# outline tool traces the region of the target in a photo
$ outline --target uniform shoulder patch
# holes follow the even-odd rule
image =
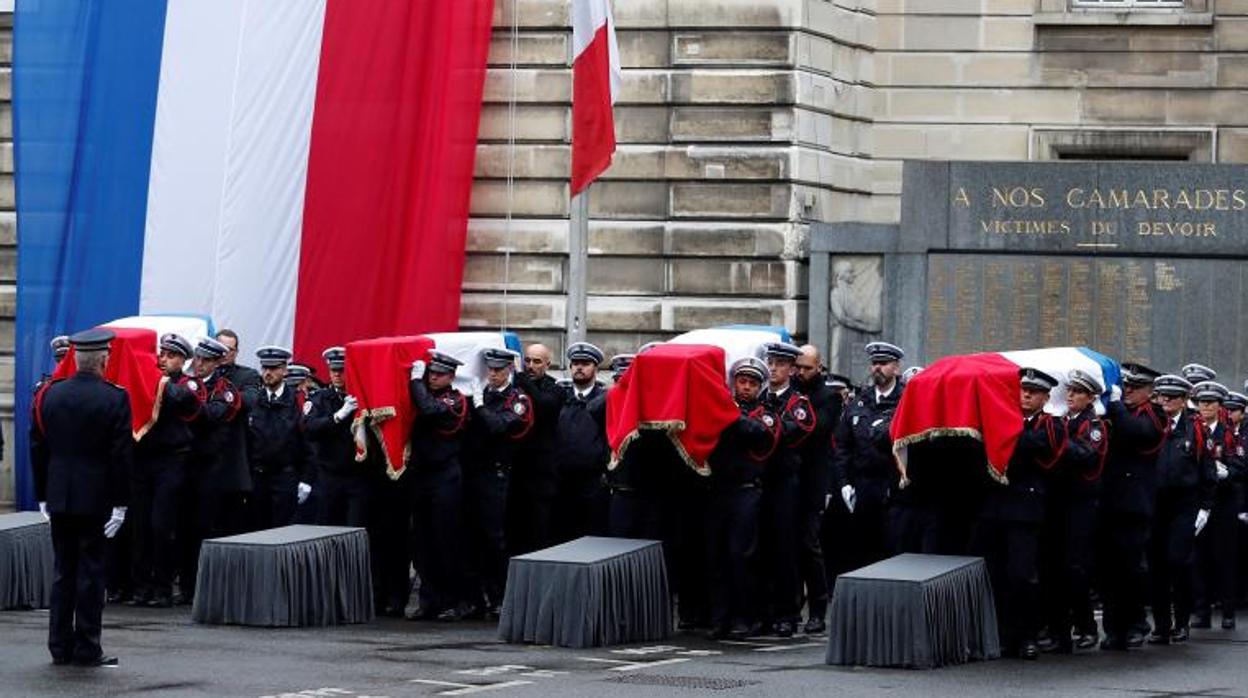
[[[193,392],[198,392],[199,388],[198,382],[193,379],[188,379],[186,382],[186,386]]]
[[[761,418],[762,422],[768,427],[774,427],[775,423],[775,420],[773,416],[769,414],[763,414]]]
[[[512,407],[512,411],[516,414],[522,416],[527,413],[527,407],[524,400],[516,400]]]
[[[313,408],[313,404],[310,400],[304,402],[303,405],[302,411],[305,416],[307,416],[311,414]]]
[[[799,406],[795,408],[794,412],[794,416],[799,420],[803,420],[804,421],[807,417],[807,412],[804,408]]]
[[[1094,442],[1099,442],[1103,439],[1103,434],[1101,430],[1095,428],[1090,431],[1089,435],[1090,439]]]

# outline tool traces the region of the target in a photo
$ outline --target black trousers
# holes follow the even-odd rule
[[[1158,493],[1149,551],[1151,605],[1154,632],[1165,634],[1176,627],[1188,627],[1193,606],[1192,585],[1195,534],[1194,529],[1197,508],[1193,493],[1170,490]]]
[[[88,661],[98,658],[102,653],[100,644],[103,608],[105,601],[105,539],[103,528],[109,516],[79,516],[53,513],[51,517],[51,530],[55,561],[55,570],[51,593],[50,622],[48,646],[53,659]]]
[[[277,470],[252,471],[253,490],[249,502],[251,525],[251,530],[260,530],[285,526],[293,524],[296,510],[298,478],[293,468],[285,468]]]
[[[689,470],[680,473],[673,487],[676,496],[668,503],[673,512],[674,532],[673,556],[665,553],[665,558],[672,563],[669,569],[674,571],[674,583],[670,586],[676,590],[680,623],[697,627],[704,627],[709,619],[710,610],[709,571],[706,564],[706,552],[709,548],[707,521],[711,493],[704,478]],[[751,568],[751,574],[757,573]]]
[[[780,622],[795,622],[799,620],[800,608],[801,584],[798,559],[799,539],[799,514],[800,490],[797,471],[790,472],[776,468],[768,472],[765,478],[761,502],[762,583],[766,585],[760,601],[766,604],[760,612],[760,618]]]
[[[761,494],[756,487],[744,487],[739,489],[711,492],[708,499],[705,522],[707,579],[710,592],[710,623],[714,628],[729,629],[734,625],[747,627],[754,619],[753,601],[756,596],[754,585],[754,560],[758,545],[759,517]]]
[[[1048,511],[1042,535],[1042,562],[1041,577],[1046,619],[1050,634],[1060,642],[1069,642],[1072,627],[1076,633],[1092,635],[1097,634],[1090,594],[1092,585],[1095,552],[1096,528],[1099,522],[1098,503],[1095,498],[1075,496],[1052,501]]]
[[[313,493],[318,495],[316,522],[320,525],[366,527],[368,519],[369,487],[367,478],[362,474],[336,474],[321,470],[318,474]]]
[[[437,612],[457,607],[461,601],[470,600],[464,584],[462,536],[463,524],[463,480],[459,465],[440,466],[438,470],[414,472],[412,508],[412,544],[414,563],[420,578],[420,603],[422,611]]]
[[[1016,651],[1021,643],[1035,640],[1039,627],[1040,610],[1039,565],[1040,524],[989,519],[980,519],[972,536],[971,548],[974,554],[984,557],[993,587],[997,611],[1000,642],[1006,651]]]
[[[178,533],[178,513],[181,506],[186,476],[187,453],[159,453],[136,464],[136,487],[127,516],[127,524],[134,523],[134,542],[132,576],[136,593],[167,597],[172,594],[172,584],[178,561],[177,537]]]
[[[1236,517],[1241,509],[1240,496],[1237,484],[1225,483],[1218,485],[1214,504],[1207,526],[1196,539],[1196,564],[1193,582],[1194,607],[1197,613],[1208,616],[1214,602],[1220,603],[1223,616],[1234,617],[1237,602],[1237,589],[1239,534],[1240,523]]]
[[[609,532],[612,537],[659,540],[664,539],[666,531],[663,502],[657,493],[612,488],[610,495],[609,514]]]
[[[213,471],[211,462],[191,457],[188,463],[185,485],[182,489],[178,528],[179,588],[187,601],[194,598],[200,550],[205,539],[218,535],[216,528],[221,517],[223,498],[210,477]]]
[[[476,607],[484,603],[487,609],[501,606],[507,571],[505,527],[509,473],[507,468],[492,465],[469,468],[465,476],[467,495],[463,498],[464,512],[464,527],[468,552],[465,568],[466,584],[465,600]]]
[[[1144,616],[1146,578],[1149,572],[1147,561],[1148,542],[1151,531],[1151,520],[1144,514],[1107,511],[1102,513],[1100,528],[1100,589],[1104,604],[1102,623],[1105,633],[1118,639],[1124,639],[1133,632],[1138,620]]]
[[[410,538],[412,515],[412,499],[411,490],[414,474],[409,467],[398,480],[392,480],[381,470],[369,475],[369,513],[367,523],[370,546],[370,561],[372,569],[374,602],[377,609],[401,612],[406,606],[411,589],[410,576],[412,557]]]
[[[600,473],[596,472],[560,473],[553,515],[552,544],[562,543],[588,535],[604,535],[607,531],[609,495]]]

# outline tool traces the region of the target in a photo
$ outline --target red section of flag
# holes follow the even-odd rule
[[[157,339],[155,331],[147,329],[109,327],[115,336],[109,347],[109,356],[105,366],[104,379],[126,390],[131,407],[133,436],[137,441],[151,428],[159,414],[160,402],[167,379],[158,366],[156,353]],[[52,379],[70,378],[77,370],[75,349],[71,347],[69,352],[56,366]]]
[[[982,353],[942,358],[928,366],[907,383],[891,425],[895,453],[914,443],[944,436],[970,436],[982,442],[990,465],[999,476],[1004,474],[1022,429],[1019,366],[998,353]]]
[[[409,391],[410,373],[413,361],[427,359],[429,350],[435,345],[427,336],[378,338],[353,342],[346,345],[345,379],[347,392],[357,398],[359,403],[352,426],[356,439],[357,461],[366,458],[368,441],[362,429],[368,428],[382,445],[388,473],[392,478],[399,478],[407,466],[410,436],[415,414]]]
[[[571,195],[576,196],[610,166],[616,147],[613,113],[613,104],[610,81],[609,26],[604,24],[596,29],[593,40],[575,60],[573,70],[573,114]]]
[[[295,320],[295,353],[303,361],[316,361],[324,348],[362,338],[457,329],[467,220],[493,6],[492,0],[456,0],[452,2],[396,2],[392,0],[329,0],[326,11],[310,148]]]
[[[706,472],[706,461],[718,442],[723,429],[736,420],[740,413],[728,390],[724,377],[724,352],[722,348],[706,345],[684,345],[662,344],[636,357],[619,383],[610,390],[607,401],[607,435],[614,462],[621,458],[640,428],[666,431],[686,462],[700,472]]]

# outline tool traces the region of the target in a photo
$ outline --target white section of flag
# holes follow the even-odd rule
[[[622,81],[622,71],[612,10],[609,0],[573,0],[572,14],[573,28],[573,65],[593,41],[599,30],[605,25],[607,29],[608,52],[610,65],[611,104],[615,103],[619,97]]]
[[[156,111],[140,299],[140,313],[199,313],[212,316],[218,327],[231,327],[242,336],[244,353],[264,344],[292,344],[306,174],[326,0],[169,0]]]

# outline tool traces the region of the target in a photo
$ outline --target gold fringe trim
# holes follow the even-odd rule
[[[894,441],[892,448],[894,457],[901,475],[902,483],[910,483],[907,474],[907,464],[900,453],[914,443],[924,442],[943,437],[954,437],[959,436],[972,438],[983,443],[983,436],[979,430],[968,427],[937,427],[914,434],[906,436]],[[999,473],[992,463],[988,463],[987,470],[990,477],[995,481],[1004,485],[1008,484],[1008,477]]]
[[[169,381],[168,376],[162,376],[159,382],[152,410],[151,418],[138,430],[133,432],[133,438],[136,442],[142,439],[151,429],[159,418],[161,406],[167,385]]]
[[[614,452],[608,466],[609,471],[614,470],[622,459],[627,449],[640,435],[640,430],[663,431],[685,464],[702,476],[709,476],[711,472],[710,468],[704,463],[699,463],[690,456],[678,438],[678,434],[684,431],[687,425],[684,420],[661,420],[639,422],[636,428],[624,437],[618,449]]]
[[[364,428],[368,428],[382,447],[382,455],[386,465],[386,472],[388,477],[393,480],[399,479],[402,473],[395,468],[385,447],[385,442],[381,428],[381,423],[397,417],[397,410],[393,407],[381,407],[368,410],[359,410],[353,420],[351,429],[356,446],[355,462],[364,462],[368,456],[367,439],[362,434]],[[405,442],[402,459],[403,468],[406,469],[410,460],[411,447],[409,434],[409,440]]]

